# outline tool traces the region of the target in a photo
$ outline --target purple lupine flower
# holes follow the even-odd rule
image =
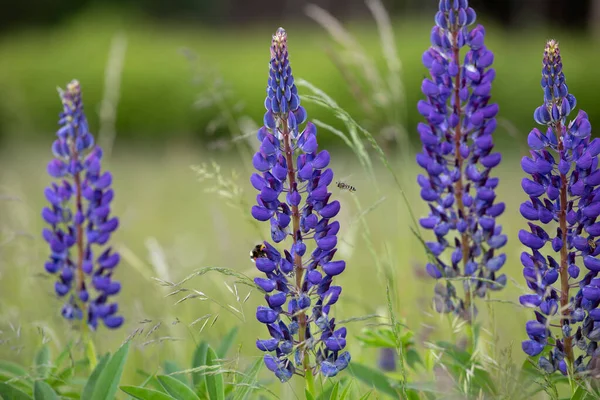
[[[271,339],[257,340],[257,348],[268,353],[264,358],[265,364],[284,383],[295,373],[305,376],[317,374],[319,370],[325,377],[331,377],[347,367],[351,355],[344,350],[346,343],[346,328],[336,328],[335,319],[330,316],[330,308],[338,301],[342,288],[332,284],[333,277],[343,272],[346,266],[344,261],[334,260],[340,223],[332,220],[340,211],[340,203],[331,199],[328,185],[333,181],[333,172],[328,166],[331,157],[326,150],[318,151],[315,126],[309,121],[300,133],[299,126],[306,121],[306,110],[301,106],[288,58],[286,31],[280,27],[272,38],[270,68],[265,105],[264,125],[258,132],[257,137],[261,144],[253,159],[253,165],[260,173],[251,175],[251,183],[259,192],[256,205],[251,210],[253,217],[260,221],[269,221],[271,228],[271,239],[276,244],[288,239],[291,243],[283,254],[265,240],[259,257],[255,257],[256,266],[266,277],[255,278],[255,282],[265,293],[266,306],[258,306],[256,318],[267,326]],[[314,241],[314,250],[309,253],[306,247]]]
[[[523,273],[528,286],[534,293],[520,296],[520,304],[535,309],[535,320],[527,321],[526,328],[529,339],[522,343],[523,351],[532,357],[544,352],[545,346],[552,346],[551,350],[539,359],[539,365],[548,372],[559,371],[565,375],[569,369],[575,372],[585,371],[599,354],[597,349],[600,338],[600,280],[597,276],[600,269],[598,238],[600,234],[600,222],[596,222],[600,212],[600,173],[597,156],[600,152],[600,139],[591,139],[591,126],[586,113],[580,109],[575,119],[567,122],[567,117],[576,106],[576,98],[568,92],[557,41],[551,40],[546,43],[543,62],[541,84],[544,91],[544,104],[535,110],[534,120],[545,127],[545,132],[533,128],[528,137],[531,156],[522,158],[521,167],[532,177],[523,179],[521,186],[530,199],[521,205],[520,212],[528,222],[529,229],[519,231],[519,240],[531,250],[521,254]],[[579,287],[574,297],[569,294],[569,289]],[[541,253],[549,242],[546,251],[546,257]],[[577,347],[580,353],[576,358]]]
[[[99,318],[108,328],[117,328],[123,324],[123,317],[118,315],[118,306],[116,302],[110,302],[109,297],[117,294],[121,288],[120,282],[111,279],[114,269],[120,260],[119,254],[107,245],[111,235],[118,227],[118,219],[110,215],[110,204],[115,194],[111,188],[112,176],[109,172],[101,171],[102,150],[95,145],[84,113],[79,82],[74,80],[67,85],[66,90],[60,92],[63,108],[59,121],[60,127],[52,147],[55,158],[48,164],[48,174],[58,180],[45,189],[44,193],[50,205],[42,210],[42,217],[51,227],[43,229],[43,237],[49,243],[51,254],[45,265],[46,271],[57,276],[55,290],[58,296],[66,298],[61,314],[67,319],[84,320],[92,329],[96,329]]]
[[[483,297],[488,290],[499,290],[505,286],[507,277],[499,272],[506,259],[505,254],[498,252],[508,241],[496,219],[504,210],[504,203],[496,202],[495,188],[500,180],[490,176],[491,172],[501,161],[501,153],[493,153],[493,133],[496,127],[497,105],[490,103],[491,84],[496,72],[490,67],[493,61],[493,53],[484,46],[485,29],[480,25],[469,31],[467,26],[474,23],[476,15],[466,0],[441,0],[431,35],[431,46],[423,55],[423,63],[429,70],[431,78],[424,79],[421,87],[426,99],[418,102],[418,110],[426,119],[426,123],[419,123],[418,129],[423,145],[416,162],[427,171],[417,177],[421,190],[421,197],[429,203],[430,214],[419,221],[422,227],[434,232],[436,240],[426,243],[432,260],[425,269],[434,278],[473,278],[464,280],[465,299],[460,299],[450,280],[436,284],[434,303],[437,312],[455,312],[468,320],[472,319],[471,310],[476,311],[470,293]],[[462,47],[468,48],[461,60]]]

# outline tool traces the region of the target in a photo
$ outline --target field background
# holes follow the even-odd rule
[[[61,304],[53,294],[53,280],[44,274],[43,264],[48,252],[41,238],[43,190],[50,180],[45,171],[61,105],[54,89],[77,77],[81,82],[90,126],[95,134],[101,128],[100,107],[103,98],[107,58],[115,37],[126,40],[116,120],[114,150],[105,165],[114,173],[115,214],[121,217],[121,227],[113,238],[123,257],[116,276],[124,286],[118,300],[127,324],[117,331],[99,330],[93,337],[99,352],[112,351],[137,328],[144,328],[128,361],[122,384],[139,384],[144,378],[136,371],[159,372],[167,359],[187,368],[197,341],[206,339],[215,345],[234,325],[240,328],[236,348],[241,366],[260,355],[253,342],[267,332],[254,318],[254,308],[264,300],[255,290],[242,306],[226,284],[233,288],[233,280],[213,272],[189,280],[184,287],[201,291],[209,300],[191,299],[175,305],[180,296],[165,297],[170,289],[160,286],[153,277],[178,282],[200,267],[228,267],[252,277],[257,276],[247,252],[268,235],[266,225],[257,230],[247,214],[256,194],[248,182],[252,162],[239,156],[230,138],[241,134],[219,121],[224,109],[200,106],[207,93],[222,94],[232,111],[257,125],[262,121],[270,35],[280,24],[287,28],[293,73],[325,91],[362,125],[375,125],[366,119],[325,50],[335,43],[322,28],[302,16],[252,20],[218,26],[173,18],[162,20],[145,14],[134,7],[124,9],[92,5],[49,24],[26,23],[5,29],[0,35],[0,358],[28,364],[43,340],[49,340],[54,353],[76,335],[59,315]],[[502,112],[495,138],[505,158],[496,171],[501,180],[497,196],[508,205],[500,221],[509,237],[508,261],[503,271],[511,278],[508,289],[494,295],[493,315],[488,314],[485,303],[479,303],[495,361],[519,365],[524,359],[520,345],[530,313],[513,305],[522,289],[517,232],[525,225],[517,209],[525,197],[520,188],[520,156],[526,152],[526,135],[533,126],[532,111],[543,101],[539,82],[541,57],[546,38],[559,39],[569,88],[590,116],[592,126],[600,123],[596,65],[600,65],[600,41],[595,40],[591,29],[574,29],[551,20],[509,28],[484,12],[481,19],[487,28],[488,45],[495,53],[496,78],[492,93]],[[394,277],[394,301],[397,313],[416,334],[416,341],[454,338],[447,318],[431,314],[432,281],[423,276],[424,251],[409,229],[412,222],[395,179],[372,152],[376,182],[359,166],[355,155],[338,137],[320,128],[319,144],[330,149],[335,175],[358,188],[355,194],[333,191],[341,203],[341,250],[349,268],[338,280],[344,292],[334,311],[339,319],[386,313],[385,276]],[[427,73],[419,59],[427,47],[432,20],[432,8],[391,15],[397,51],[402,64],[403,101],[401,126],[411,135],[410,142],[389,151],[387,156],[417,217],[427,213],[415,182],[419,169],[413,165],[418,140],[413,133],[420,118],[416,111],[421,81]],[[344,23],[382,72],[386,68],[377,30],[366,8],[344,19]],[[200,182],[191,165],[220,164],[222,175],[242,190],[233,197],[246,203],[239,208],[228,205],[218,193],[206,192],[216,185],[214,180]],[[376,367],[379,353],[351,339],[376,320],[349,323],[349,348],[355,361]],[[308,115],[344,131],[344,125],[328,110],[305,101]],[[284,398],[294,398],[299,389],[292,384],[280,387],[265,373],[265,382]],[[201,323],[189,324],[210,313],[209,324],[200,332]],[[197,67],[182,53],[182,48],[197,56]],[[241,302],[251,289],[238,286]],[[364,214],[367,230],[359,219]]]

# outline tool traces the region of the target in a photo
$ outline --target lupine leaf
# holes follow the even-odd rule
[[[26,393],[31,393],[31,386],[32,381],[28,373],[24,368],[17,364],[12,362],[0,360],[0,382],[11,381],[10,385],[18,389],[22,390]]]
[[[573,394],[570,398],[570,400],[584,400],[588,397],[588,393],[583,386],[578,386],[574,393]]]
[[[238,329],[238,327],[235,327],[229,331],[221,341],[217,351],[218,356],[221,358],[225,358],[227,354],[234,342],[237,335]]]
[[[156,377],[160,383],[167,393],[178,400],[200,400],[198,396],[194,392],[191,388],[184,383],[174,377],[165,375],[160,375]]]
[[[245,376],[235,391],[234,394],[233,400],[245,400],[250,392],[254,390],[252,384],[257,381],[257,377],[259,372],[262,367],[263,363],[262,359],[258,359],[248,370],[245,374]]]
[[[110,358],[110,353],[103,355],[97,365],[94,369],[89,377],[81,395],[81,399],[89,399],[92,397],[96,383],[102,371],[108,362]]]
[[[353,381],[354,380],[350,381],[349,381],[341,394],[339,398],[339,400],[344,400],[349,396],[351,387],[352,387]]]
[[[218,372],[214,373],[210,373],[205,375],[206,386],[209,396],[209,400],[224,400],[224,384],[223,375]],[[213,366],[220,365],[216,362],[217,356],[214,350],[209,346],[206,353],[206,366]]]
[[[382,373],[376,370],[358,363],[352,363],[351,368],[348,369],[350,374],[362,381],[368,386],[373,388],[380,392],[396,398],[398,397],[398,393],[391,385],[388,378]]]
[[[127,357],[129,346],[129,341],[116,351],[101,372],[96,383],[91,400],[110,400],[114,399]]]
[[[338,400],[340,381],[336,382],[332,389],[330,394],[329,397],[330,400]]]
[[[369,399],[370,395],[371,397],[372,391],[372,390],[368,392],[361,396],[359,400],[365,400]]]
[[[87,359],[89,360],[89,365],[92,370],[95,368],[98,362],[97,357],[97,353],[94,344],[92,340],[88,339],[86,343],[85,350]]]
[[[6,400],[32,400],[32,397],[20,390],[8,384],[4,383],[0,383],[0,397]]]
[[[121,386],[120,389],[124,392],[136,399],[143,400],[176,400],[172,396],[155,390],[142,387],[130,386]]]
[[[50,355],[50,351],[47,345],[44,344],[39,350],[36,354],[35,359],[35,364],[36,376],[39,378],[45,379],[48,375],[50,371],[51,367]]]
[[[26,369],[19,365],[10,361],[0,360],[0,372],[4,371],[5,372],[10,375],[17,376],[28,376],[28,373]]]
[[[208,347],[208,343],[203,341],[197,347],[194,353],[192,363],[192,368],[200,367],[206,365],[206,359]],[[198,386],[204,384],[203,372],[199,371],[201,372],[196,372],[192,373],[192,379],[194,387],[198,388]]]
[[[176,372],[180,371],[180,369],[178,365],[173,361],[165,361],[163,366],[166,375],[170,375]],[[189,386],[189,383],[187,375],[183,374],[176,374],[172,376],[174,377],[174,378]]]
[[[315,399],[311,392],[307,389],[305,389],[305,396],[306,400],[315,400]]]
[[[43,381],[37,380],[34,385],[34,400],[57,400],[58,398],[56,393],[49,384]]]

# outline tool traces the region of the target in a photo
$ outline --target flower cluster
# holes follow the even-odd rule
[[[57,276],[55,290],[58,296],[67,298],[61,313],[66,319],[84,320],[93,330],[97,327],[99,318],[108,328],[116,328],[122,325],[124,317],[117,315],[118,303],[109,303],[109,297],[118,293],[122,287],[119,282],[112,280],[113,271],[120,259],[119,254],[106,245],[119,223],[117,218],[110,216],[110,205],[115,193],[111,190],[112,177],[110,173],[101,171],[102,150],[94,145],[94,140],[89,130],[82,103],[80,84],[76,81],[71,81],[65,90],[60,92],[63,108],[60,118],[60,127],[52,147],[55,158],[48,164],[47,170],[50,176],[59,179],[44,190],[44,194],[50,205],[42,210],[42,217],[50,227],[43,230],[43,237],[48,243],[51,251],[49,259],[45,264],[46,271]]]
[[[349,365],[350,353],[343,351],[346,344],[346,328],[336,328],[335,319],[330,317],[330,307],[338,301],[342,288],[332,284],[333,277],[343,272],[346,266],[344,261],[334,260],[340,223],[331,220],[340,211],[340,202],[332,201],[328,186],[333,181],[333,172],[328,166],[331,157],[326,150],[318,151],[315,126],[309,122],[301,133],[298,127],[306,121],[306,113],[300,102],[288,58],[286,31],[280,27],[272,38],[270,68],[265,107],[264,125],[257,134],[261,146],[253,158],[253,165],[261,174],[253,173],[251,183],[259,192],[256,205],[252,207],[251,214],[257,221],[270,221],[272,242],[279,243],[291,236],[291,248],[281,253],[266,240],[255,260],[256,266],[266,277],[255,278],[255,282],[265,293],[266,306],[257,307],[256,318],[267,326],[271,339],[257,340],[257,348],[268,353],[264,358],[265,364],[283,383],[295,374],[312,376],[319,371],[326,377],[334,376]],[[307,253],[307,241],[313,239],[315,244],[313,252]],[[314,366],[310,364],[311,356],[316,362]]]
[[[533,128],[528,137],[531,156],[522,158],[521,167],[531,178],[522,179],[522,188],[529,197],[520,207],[521,214],[528,221],[529,229],[519,231],[519,240],[531,250],[521,254],[523,273],[529,288],[535,293],[520,296],[521,305],[535,309],[535,320],[527,321],[526,328],[529,339],[522,343],[523,352],[534,357],[543,352],[545,346],[553,346],[547,356],[540,357],[538,365],[548,372],[559,371],[567,375],[570,366],[575,373],[585,371],[594,357],[599,355],[597,348],[600,337],[600,280],[597,276],[600,269],[598,238],[600,234],[600,222],[596,222],[600,212],[600,173],[597,156],[600,152],[600,139],[591,139],[591,126],[586,113],[580,110],[575,118],[567,123],[567,117],[576,105],[576,98],[568,92],[557,41],[552,40],[547,43],[544,54],[541,85],[544,91],[544,104],[535,110],[534,118],[537,123],[546,127],[545,132]],[[548,242],[552,251],[545,256],[541,253]],[[579,288],[573,298],[569,293],[570,288]],[[580,348],[581,354],[575,359],[575,348]]]
[[[433,278],[469,278],[464,280],[465,300],[460,298],[450,280],[436,285],[434,302],[437,312],[453,312],[471,320],[471,310],[476,311],[471,299],[471,293],[483,297],[488,290],[499,290],[506,285],[506,276],[498,274],[506,259],[505,253],[496,254],[508,241],[496,219],[505,209],[504,203],[496,202],[495,189],[500,181],[489,174],[501,161],[501,153],[492,153],[493,145],[492,135],[496,127],[495,117],[499,106],[490,103],[491,84],[496,72],[490,67],[493,61],[493,53],[484,46],[485,29],[480,25],[469,31],[467,27],[475,22],[476,15],[466,0],[441,0],[431,35],[431,46],[423,55],[423,63],[429,70],[431,77],[423,80],[421,89],[427,99],[418,102],[418,112],[426,118],[426,123],[419,123],[418,130],[423,146],[416,161],[427,172],[418,176],[422,198],[429,203],[430,214],[419,221],[422,227],[434,232],[437,241],[426,242],[432,260],[425,268]],[[460,53],[464,46],[469,47],[462,61]]]

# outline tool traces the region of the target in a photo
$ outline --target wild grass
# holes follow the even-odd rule
[[[202,165],[210,155],[192,152],[184,148],[172,149],[164,154],[151,154],[133,149],[116,151],[109,165],[115,176],[115,213],[121,216],[123,225],[116,237],[116,243],[125,260],[117,275],[124,284],[120,302],[127,321],[125,329],[109,333],[102,332],[93,337],[99,352],[115,349],[128,335],[135,333],[138,339],[126,367],[122,384],[140,384],[139,369],[150,373],[164,369],[164,360],[171,360],[181,367],[189,365],[193,349],[202,338],[216,345],[233,326],[238,326],[239,364],[247,365],[260,354],[253,342],[263,334],[260,324],[254,322],[254,309],[261,301],[259,293],[242,283],[256,274],[248,255],[249,250],[267,234],[260,237],[242,207],[232,207],[206,188],[212,185],[198,183],[190,165]],[[360,346],[356,338],[371,321],[359,318],[376,314],[387,318],[388,299],[385,288],[388,281],[393,298],[393,314],[416,333],[415,340],[448,339],[447,318],[431,313],[432,281],[423,278],[421,263],[426,260],[422,248],[410,230],[410,217],[389,172],[377,162],[373,169],[378,181],[377,187],[356,163],[353,155],[341,150],[332,150],[332,160],[337,176],[349,175],[358,192],[333,193],[342,201],[341,236],[349,249],[346,253],[348,271],[338,280],[345,290],[335,314],[340,319],[358,319],[349,324],[350,338],[348,342],[354,361],[376,368],[378,355],[377,349]],[[44,169],[46,151],[26,147],[2,152],[0,164],[2,194],[21,201],[3,201],[1,224],[10,239],[1,246],[0,313],[0,358],[28,364],[42,340],[47,340],[55,355],[75,335],[56,311],[59,305],[53,294],[49,280],[39,275],[47,251],[38,231],[43,227],[37,213],[44,201],[42,192],[46,179],[39,171]],[[494,298],[496,329],[491,334],[496,348],[509,355],[517,366],[525,359],[519,347],[528,313],[513,304],[521,290],[517,285],[511,284]],[[508,158],[499,169],[503,200],[507,202],[507,212],[500,220],[510,237],[514,237],[523,223],[516,211],[523,195],[518,191],[519,177],[518,161]],[[521,268],[518,259],[521,245],[514,240],[509,243],[506,273],[519,282]],[[403,182],[408,199],[418,216],[425,212],[414,181]],[[245,177],[244,166],[234,158],[214,158],[222,170],[235,170]],[[293,388],[281,387],[270,379],[269,388],[285,398]],[[238,178],[235,183],[249,196],[253,191],[246,179]],[[482,324],[490,322],[488,313],[482,311]],[[391,168],[396,169],[399,161],[391,160]],[[355,225],[363,235],[353,232]]]

